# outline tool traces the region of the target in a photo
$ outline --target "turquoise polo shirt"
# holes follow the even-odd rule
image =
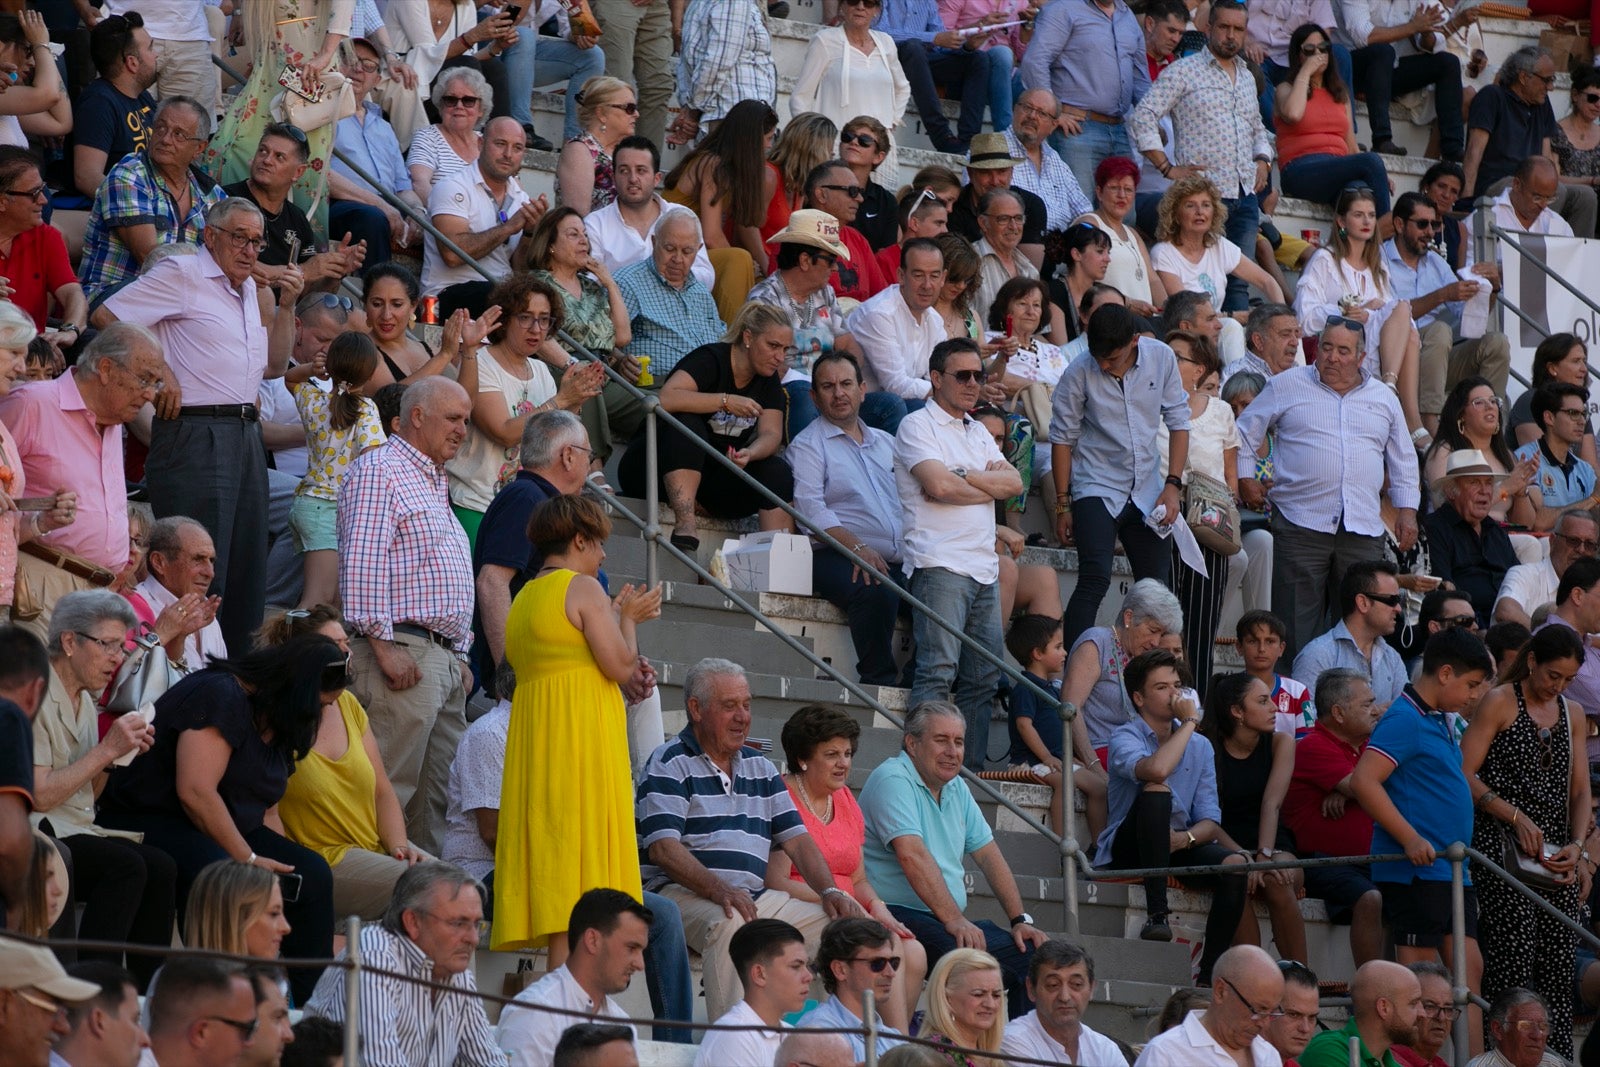
[[[994,837],[965,781],[959,777],[944,785],[937,800],[926,784],[905,752],[879,765],[871,774],[858,799],[865,821],[864,859],[870,883],[887,904],[929,911],[928,907],[911,886],[890,844],[897,838],[908,835],[920,838],[938,865],[953,901],[964,912],[967,900],[963,857],[990,843]]]

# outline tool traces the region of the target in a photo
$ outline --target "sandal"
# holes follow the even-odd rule
[[[693,553],[699,550],[700,542],[698,537],[673,533],[669,538],[669,544],[687,553]]]

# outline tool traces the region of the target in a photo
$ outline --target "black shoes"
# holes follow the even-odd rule
[[[1165,914],[1151,915],[1147,920],[1140,933],[1140,940],[1150,941],[1169,942],[1173,940],[1173,934]]]

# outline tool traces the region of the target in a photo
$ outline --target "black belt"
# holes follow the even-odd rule
[[[425,639],[448,650],[453,650],[453,644],[450,639],[440,633],[419,625],[408,623],[393,623],[392,630],[397,633],[401,633]]]
[[[258,408],[252,404],[227,404],[225,405],[183,406],[179,412],[180,417],[219,418],[237,419],[248,422],[255,422],[259,420]]]

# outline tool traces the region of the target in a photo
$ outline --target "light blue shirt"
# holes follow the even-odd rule
[[[1092,0],[1055,0],[1040,9],[1019,73],[1025,89],[1046,89],[1065,105],[1125,117],[1151,87],[1143,29],[1125,2],[1117,0],[1109,19]]]
[[[396,193],[412,190],[412,183],[393,128],[384,118],[378,105],[370,100],[359,104],[360,111],[339,121],[335,131],[335,145],[340,151],[349,156],[364,170],[378,179],[384,188]],[[336,155],[331,160],[332,169],[360,186],[377,191]],[[364,123],[359,117],[360,113],[365,115]]]
[[[886,33],[898,43],[915,40],[931,45],[934,37],[945,29],[935,0],[884,0],[883,8],[873,28]]]
[[[1354,669],[1369,678],[1375,699],[1379,706],[1388,706],[1398,698],[1409,680],[1409,675],[1398,652],[1384,639],[1374,639],[1372,657],[1365,656],[1355,642],[1345,622],[1341,619],[1333,628],[1313,639],[1297,654],[1291,676],[1315,694],[1317,681],[1323,671],[1338,668]]]
[[[1079,184],[1071,169],[1049,144],[1040,145],[1041,166],[1036,173],[1022,143],[1013,130],[1003,131],[1012,156],[1022,159],[1013,170],[1011,186],[1036,194],[1044,202],[1047,214],[1047,229],[1064,231],[1074,219],[1093,211],[1092,203]]]
[[[847,1009],[836,994],[826,1001],[805,1014],[795,1024],[796,1029],[860,1028],[864,1026],[863,1021]],[[880,1053],[904,1043],[899,1037],[903,1036],[901,1032],[884,1024],[880,1017],[877,1026],[879,1036],[877,1047]],[[863,1061],[866,1055],[864,1038],[859,1033],[840,1034],[851,1044],[853,1062]]]
[[[1174,351],[1164,343],[1151,338],[1138,339],[1135,362],[1120,381],[1103,371],[1087,349],[1070,363],[1054,390],[1049,436],[1051,443],[1072,447],[1071,496],[1074,501],[1089,497],[1102,499],[1113,516],[1119,515],[1130,499],[1141,512],[1150,513],[1165,484],[1156,426],[1164,422],[1170,433],[1189,431],[1189,410]]]
[[[1155,753],[1162,742],[1141,715],[1117,728],[1111,736],[1107,760],[1109,821],[1098,840],[1096,866],[1105,866],[1111,862],[1112,843],[1121,824],[1126,820],[1144,784],[1135,778],[1135,764]],[[1186,829],[1206,819],[1220,824],[1221,814],[1217,791],[1214,751],[1210,739],[1196,732],[1188,741],[1178,767],[1164,780],[1172,795],[1172,829]]]
[[[842,428],[820,417],[792,439],[786,455],[794,473],[796,508],[822,530],[841,525],[890,562],[898,564],[903,555],[901,511],[894,475],[894,437],[857,421],[864,440],[859,444]]]
[[[1536,456],[1540,465],[1535,480],[1545,507],[1567,507],[1587,499],[1594,491],[1596,484],[1596,470],[1573,451],[1569,450],[1565,465],[1557,465],[1541,438],[1516,449],[1515,456],[1519,461]]]
[[[1400,255],[1393,238],[1383,242],[1382,253],[1389,277],[1390,292],[1395,299],[1412,300],[1436,291],[1457,281],[1457,276],[1443,257],[1430,250],[1424,252],[1415,269],[1407,265]],[[1451,327],[1453,337],[1457,334],[1464,302],[1444,302],[1414,322],[1419,331],[1438,319]]]
[[[965,911],[967,900],[963,857],[989,844],[994,837],[965,781],[958,777],[943,785],[937,800],[905,752],[880,764],[871,774],[858,799],[865,823],[864,860],[871,884],[885,903],[929,912],[929,908],[909,882],[891,846],[895,839],[908,835],[920,838],[939,868],[957,910]]]

